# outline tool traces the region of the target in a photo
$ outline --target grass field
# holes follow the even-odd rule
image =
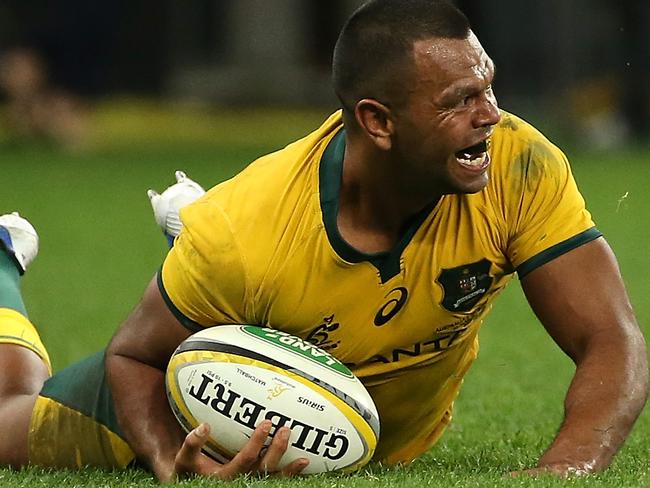
[[[24,296],[33,321],[38,325],[57,370],[103,346],[134,304],[165,255],[164,241],[153,221],[145,191],[149,186],[161,190],[173,181],[173,170],[182,169],[207,187],[229,176],[257,155],[279,147],[317,125],[325,113],[227,113],[216,116],[186,112],[174,115],[153,107],[104,107],[98,114],[94,146],[85,153],[68,154],[43,146],[17,146],[0,137],[0,213],[17,209],[32,220],[41,235],[41,253],[24,280]],[[390,469],[375,466],[353,476],[320,476],[289,481],[240,478],[232,486],[306,487],[539,486],[650,486],[650,415],[643,414],[630,438],[610,470],[595,477],[564,482],[550,478],[510,480],[507,472],[530,466],[549,443],[561,419],[563,395],[572,373],[572,364],[548,338],[527,307],[515,282],[508,288],[482,329],[481,353],[462,390],[452,426],[437,446],[410,466]],[[650,317],[648,286],[649,254],[643,247],[650,241],[650,196],[647,189],[650,178],[650,148],[632,148],[623,152],[593,153],[568,151],[579,183],[598,224],[617,254],[639,319],[646,333]],[[94,471],[45,473],[35,468],[17,472],[0,469],[0,486],[153,486],[157,483],[145,472],[102,473]],[[183,482],[183,486],[212,486],[214,482],[195,480]]]

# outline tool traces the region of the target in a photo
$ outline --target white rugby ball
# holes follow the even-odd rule
[[[167,395],[173,412],[187,433],[204,421],[211,425],[211,437],[204,450],[217,460],[224,462],[233,457],[244,446],[256,426],[266,419],[272,420],[271,438],[281,426],[291,427],[289,446],[280,463],[280,469],[301,456],[311,461],[302,473],[309,474],[331,471],[351,472],[365,465],[372,458],[379,436],[379,420],[376,407],[364,386],[345,365],[325,351],[297,337],[272,329],[249,325],[228,325],[208,328],[189,337],[175,351],[168,365],[166,376]]]

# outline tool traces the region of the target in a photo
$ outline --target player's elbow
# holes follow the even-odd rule
[[[631,313],[626,319],[609,322],[616,325],[602,328],[597,332],[590,334],[585,338],[583,348],[574,360],[578,367],[584,366],[588,367],[598,364],[606,368],[600,372],[609,380],[614,381],[624,391],[630,406],[634,405],[641,409],[647,400],[650,385],[646,341],[633,315]]]
[[[131,356],[132,352],[131,350],[138,341],[134,342],[132,313],[120,326],[114,334],[109,343],[106,350],[106,355],[107,361],[115,359],[116,357],[125,356]]]
[[[112,379],[121,377],[124,368],[124,364],[133,358],[133,351],[129,350],[133,347],[130,338],[128,318],[118,329],[110,341],[107,347],[105,357],[105,365],[107,378],[111,384]]]
[[[646,342],[644,337],[639,327],[635,327],[629,338],[629,361],[631,373],[634,375],[633,385],[634,389],[638,392],[638,396],[643,405],[646,402],[650,388],[650,383],[648,367],[648,358]]]
[[[633,411],[640,412],[647,400],[650,387],[646,341],[640,329],[635,320],[631,320],[619,328],[617,333],[610,338],[616,349],[616,353],[623,361],[612,360],[610,365],[618,364],[620,371],[619,376],[621,380],[619,385],[625,390],[626,402]]]

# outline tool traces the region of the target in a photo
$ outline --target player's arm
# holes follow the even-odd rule
[[[538,467],[526,473],[550,471],[564,476],[597,472],[606,468],[623,444],[645,403],[648,392],[648,369],[645,343],[626,293],[616,260],[606,241],[602,237],[577,248],[537,268],[522,278],[522,286],[530,304],[552,338],[575,363],[576,370],[565,399],[565,413],[564,420],[552,444],[539,460]]]
[[[165,401],[164,370],[169,357],[177,345],[189,335],[189,331],[181,326],[165,305],[153,279],[148,286],[141,301],[116,333],[108,347],[106,357],[107,378],[112,392],[118,420],[127,441],[138,457],[148,465],[160,480],[167,481],[173,476],[173,461],[183,442],[184,435]]]
[[[170,410],[165,393],[164,372],[170,356],[179,343],[189,335],[189,331],[178,322],[165,303],[154,278],[146,289],[143,299],[122,325],[113,338],[107,350],[106,361],[107,378],[111,388],[118,421],[129,444],[136,454],[154,473],[159,480],[164,482],[173,481],[181,474],[192,473],[224,479],[229,479],[239,474],[254,471],[275,472],[288,444],[288,429],[284,427],[275,435],[269,448],[260,456],[272,426],[270,422],[262,422],[253,433],[249,442],[229,463],[222,465],[202,454],[201,449],[209,437],[209,430],[205,424],[195,429],[186,436]],[[307,465],[303,460],[298,460],[283,469],[282,474],[286,476],[297,474]]]

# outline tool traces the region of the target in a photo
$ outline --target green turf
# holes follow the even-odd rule
[[[164,241],[152,219],[145,190],[151,186],[160,190],[172,182],[174,169],[183,169],[206,186],[230,176],[255,156],[279,147],[313,127],[323,114],[232,114],[181,118],[181,125],[166,113],[149,109],[134,112],[131,122],[118,123],[125,110],[117,115],[106,109],[97,116],[106,132],[87,153],[67,154],[43,145],[17,146],[5,141],[0,146],[0,214],[17,208],[35,224],[41,236],[41,253],[24,280],[24,298],[58,369],[104,346],[117,326],[139,298],[144,286],[160,265],[165,252]],[[318,476],[300,480],[282,481],[241,478],[233,486],[307,487],[424,486],[650,486],[650,417],[645,413],[611,470],[587,480],[558,481],[551,478],[510,480],[506,476],[509,471],[532,466],[540,453],[551,440],[561,418],[563,393],[571,376],[572,365],[545,334],[523,300],[516,282],[503,295],[481,331],[481,353],[459,397],[454,422],[439,444],[409,467],[392,469],[375,467],[352,476]],[[615,153],[569,153],[577,179],[597,222],[617,254],[640,322],[650,323],[650,302],[646,277],[650,263],[644,244],[650,241],[650,200],[646,188],[650,178],[650,151],[639,148]],[[47,473],[31,469],[19,472],[0,470],[0,486],[155,486],[149,475],[143,472],[102,473],[97,471]],[[183,483],[188,486],[213,486],[206,481],[194,480]],[[264,129],[271,120],[276,121],[270,129]]]

